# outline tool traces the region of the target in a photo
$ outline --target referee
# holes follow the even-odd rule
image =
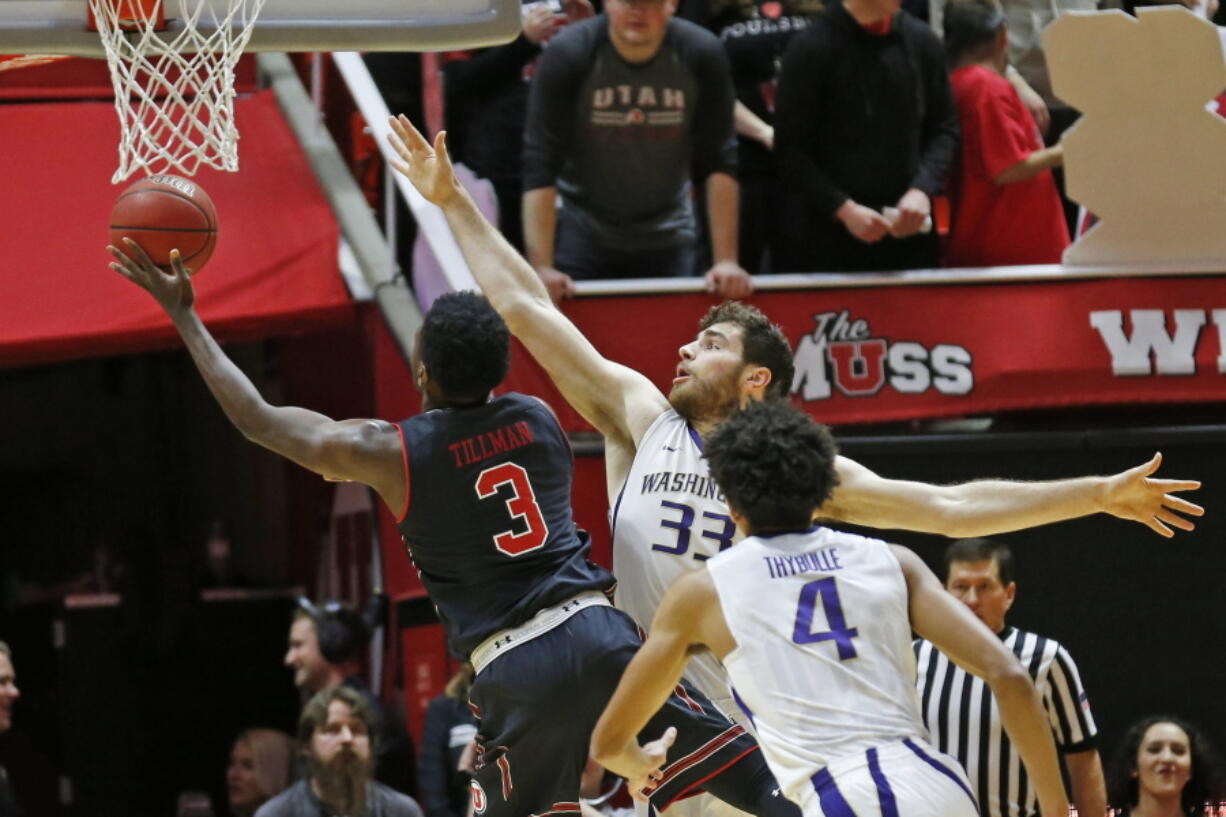
[[[953,542],[945,552],[946,589],[964,603],[1013,651],[1030,673],[1047,712],[1057,747],[1063,756],[1072,792],[1072,801],[1080,817],[1103,817],[1106,810],[1105,785],[1101,762],[1093,741],[1097,732],[1075,663],[1064,647],[1052,639],[1005,625],[1005,616],[1015,598],[1011,552],[1006,545],[983,539],[964,539]],[[1036,797],[1017,753],[1002,728],[997,705],[985,683],[956,666],[930,642],[919,638],[914,644],[917,661],[917,682],[922,714],[936,748],[959,759],[974,787],[983,817],[1034,817],[1038,812]]]

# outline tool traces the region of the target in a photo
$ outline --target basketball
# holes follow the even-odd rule
[[[184,266],[198,272],[213,254],[217,238],[217,215],[211,199],[201,186],[190,180],[172,175],[154,175],[133,183],[117,198],[110,215],[110,244],[125,250],[122,238],[129,238],[135,241],[157,266],[170,270],[170,250],[178,248]]]

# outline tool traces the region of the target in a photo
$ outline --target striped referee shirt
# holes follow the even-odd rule
[[[922,716],[938,749],[955,757],[966,770],[984,817],[1031,817],[1038,812],[1036,795],[1014,747],[1001,725],[998,707],[985,682],[961,669],[927,640],[918,639],[913,643],[917,661],[917,680]],[[1097,731],[1076,666],[1068,652],[1057,641],[1007,626],[1000,636],[1006,647],[1013,651],[1034,681],[1051,726],[1057,747],[1063,754],[1092,749]]]

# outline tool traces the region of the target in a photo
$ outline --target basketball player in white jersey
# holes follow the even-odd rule
[[[960,665],[985,679],[1008,712],[1005,725],[1035,783],[1044,816],[1066,817],[1068,808],[1051,733],[1036,690],[1016,657],[984,626],[949,597],[929,569],[910,551],[875,540],[815,526],[811,519],[835,486],[835,447],[827,431],[805,415],[779,403],[754,404],[722,424],[706,441],[711,471],[725,491],[732,516],[749,536],[677,581],[665,595],[646,642],[632,660],[592,735],[591,754],[600,764],[626,777],[636,795],[659,779],[673,730],[642,748],[635,737],[664,702],[695,651],[708,650],[726,665],[737,703],[755,725],[762,750],[783,791],[809,817],[976,817],[977,807],[959,763],[927,744],[916,693],[911,629],[939,642]]]
[[[702,453],[703,440],[738,407],[752,401],[786,399],[793,373],[791,349],[781,331],[754,308],[731,301],[707,314],[694,341],[682,347],[675,378],[668,398],[644,375],[603,357],[554,304],[537,274],[483,216],[454,176],[441,132],[432,147],[403,116],[392,120],[391,143],[403,160],[395,164],[425,198],[441,208],[474,277],[511,330],[549,374],[566,400],[603,434],[614,543],[614,572],[619,580],[616,603],[646,629],[671,581],[696,568],[738,539],[723,496],[714,488]],[[915,530],[958,537],[983,536],[1101,512],[1144,523],[1166,537],[1176,528],[1191,530],[1193,523],[1177,514],[1202,515],[1201,507],[1170,494],[1199,487],[1199,482],[1151,479],[1161,460],[1158,454],[1151,462],[1112,476],[1029,483],[989,480],[944,486],[883,478],[844,456],[835,461],[838,486],[819,511],[824,518],[880,528]],[[696,659],[686,677],[729,714],[734,714],[724,674],[713,657]],[[704,795],[669,808],[669,815],[710,799]]]

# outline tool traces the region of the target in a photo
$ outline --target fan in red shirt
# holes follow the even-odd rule
[[[1058,263],[1070,238],[1050,168],[1063,163],[1062,146],[1044,148],[1034,120],[1005,76],[1007,41],[1004,13],[993,0],[953,0],[945,10],[945,44],[951,70],[951,82],[962,130],[961,158],[951,186],[953,204],[952,225],[944,259],[947,266],[971,267],[1024,264]]]

